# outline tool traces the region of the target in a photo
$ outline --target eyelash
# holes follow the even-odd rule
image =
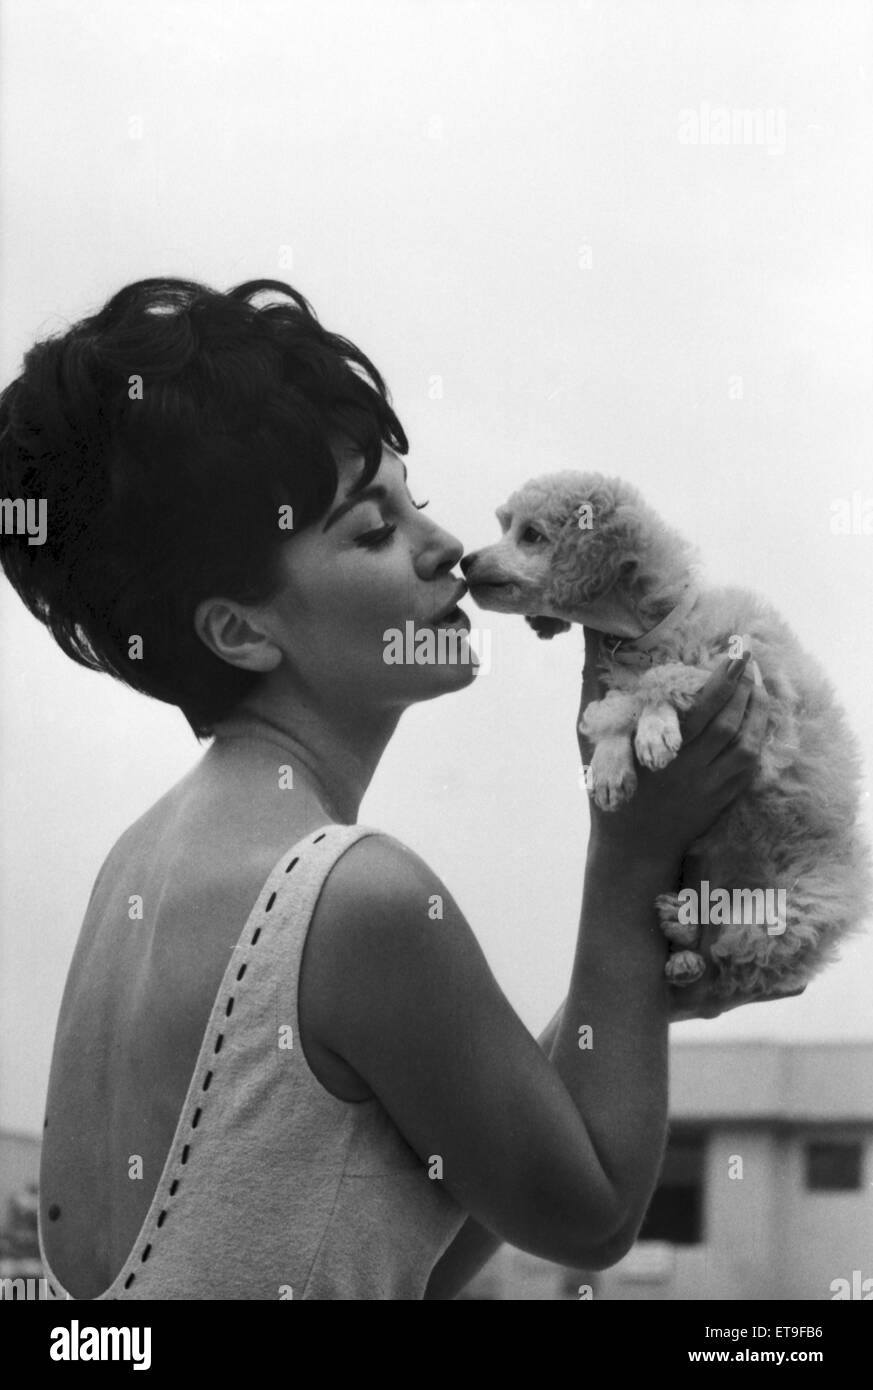
[[[395,524],[386,524],[382,531],[369,534],[377,539],[370,539],[366,536],[359,538],[357,544],[365,548],[376,550],[383,548],[390,540],[396,529]],[[429,501],[411,504],[418,510],[428,507]]]

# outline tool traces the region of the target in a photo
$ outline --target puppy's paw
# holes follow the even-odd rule
[[[623,736],[602,739],[595,746],[589,770],[588,784],[594,799],[599,808],[605,811],[614,811],[631,799],[636,789],[637,783],[629,739]]]
[[[703,956],[692,950],[682,949],[672,953],[669,957],[664,968],[665,976],[672,985],[679,987],[686,986],[694,983],[702,977],[706,969],[706,963]]]
[[[668,941],[673,945],[685,948],[696,947],[700,937],[700,923],[686,923],[679,920],[680,903],[677,893],[666,893],[658,896],[654,903],[662,932]]]
[[[618,777],[610,777],[608,781],[594,782],[594,798],[601,810],[616,810],[630,800],[637,788],[637,774],[631,766]]]
[[[675,712],[670,706],[662,706],[656,711],[645,710],[639,719],[634,740],[635,751],[640,764],[650,769],[661,769],[673,760],[681,747],[682,739],[677,717]]]

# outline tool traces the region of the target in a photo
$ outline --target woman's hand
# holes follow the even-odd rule
[[[689,845],[711,827],[737,795],[747,788],[755,773],[766,727],[768,707],[767,691],[745,669],[748,654],[738,661],[723,660],[715,669],[683,719],[683,746],[673,761],[660,771],[637,768],[638,788],[628,802],[615,811],[602,811],[590,797],[592,843],[618,844],[647,858],[661,858],[675,868],[677,881],[682,858]],[[599,633],[585,628],[586,654],[580,715],[590,702],[604,696],[598,669]],[[594,747],[576,730],[583,763],[589,765]]]
[[[614,812],[603,812],[591,798],[592,837],[620,839],[627,844],[637,840],[643,853],[666,853],[681,862],[683,886],[700,887],[702,867],[694,855],[684,855],[686,848],[708,828],[750,781],[757,765],[767,720],[768,697],[764,688],[744,669],[746,658],[732,662],[725,657],[698,694],[683,723],[683,747],[672,764],[657,773],[638,768],[638,790],[628,804]],[[747,1003],[773,1001],[802,994],[805,988],[783,993],[733,999],[717,998],[714,989],[716,976],[710,952],[718,930],[703,927],[697,949],[706,961],[706,972],[690,986],[669,986],[671,1023],[698,1018],[710,1019]],[[585,629],[586,653],[579,718],[589,703],[606,694],[598,671],[599,633]],[[576,729],[584,764],[590,764],[593,747]]]
[[[690,985],[669,987],[670,1005],[669,1015],[670,1023],[698,1018],[711,1019],[747,1003],[769,1002],[798,996],[805,991],[806,985],[796,990],[750,996],[746,994],[733,999],[719,998],[715,992],[716,974],[712,964],[711,948],[719,933],[719,927],[705,924],[701,926],[700,938],[694,949],[702,955],[707,963],[705,973]],[[702,862],[692,853],[685,857],[682,868],[682,887],[693,887],[699,894],[704,875]]]

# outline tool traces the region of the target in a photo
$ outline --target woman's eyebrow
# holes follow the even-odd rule
[[[330,513],[322,528],[322,532],[324,533],[354,507],[370,499],[383,500],[386,495],[386,488],[381,484],[372,483],[356,494],[351,494]],[[403,462],[403,476],[405,482],[409,471]]]
[[[386,488],[380,484],[371,484],[355,495],[348,497],[330,513],[322,529],[324,533],[354,507],[370,499],[383,500],[386,494]]]

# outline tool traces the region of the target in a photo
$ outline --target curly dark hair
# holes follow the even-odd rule
[[[380,373],[354,344],[322,327],[304,295],[279,280],[248,281],[224,293],[188,280],[158,277],[138,281],[117,292],[100,311],[29,349],[21,373],[0,395],[0,499],[46,500],[47,535],[40,545],[0,527],[0,565],[30,611],[46,625],[64,652],[82,665],[107,672],[136,690],[179,707],[200,739],[264,677],[221,660],[197,636],[192,618],[199,601],[214,595],[252,603],[270,599],[277,589],[280,546],[324,515],[336,494],[338,475],[332,442],[340,436],[360,450],[366,464],[354,490],[365,487],[379,467],[383,444],[404,455],[409,446]],[[280,507],[292,507],[293,531],[280,529]],[[142,659],[129,658],[133,635],[142,637]],[[251,302],[263,292],[272,292],[266,303]]]

